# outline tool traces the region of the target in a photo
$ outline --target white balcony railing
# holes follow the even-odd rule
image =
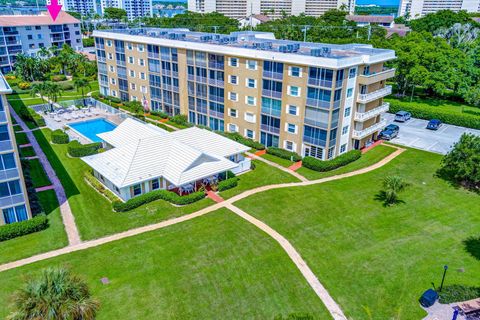
[[[352,138],[355,139],[362,139],[376,132],[381,130],[387,125],[387,121],[385,120],[381,120],[381,121],[369,127],[362,130],[353,130]]]
[[[372,101],[386,96],[391,94],[392,92],[392,87],[393,86],[389,85],[382,88],[380,89],[370,93],[363,94],[359,94],[358,97],[357,101],[360,103],[367,103]]]
[[[390,104],[388,103],[383,103],[383,104],[375,108],[362,113],[363,112],[356,112],[354,118],[355,121],[365,121],[388,111],[389,109]]]

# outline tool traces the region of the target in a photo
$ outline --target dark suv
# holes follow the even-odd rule
[[[390,140],[398,136],[399,131],[400,127],[394,124],[390,124],[381,131],[378,137],[380,139],[386,140]]]

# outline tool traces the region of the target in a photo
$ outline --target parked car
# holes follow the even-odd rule
[[[386,140],[390,140],[398,136],[399,130],[400,130],[399,126],[398,126],[394,124],[390,124],[381,131],[378,137],[380,139]]]
[[[429,121],[426,128],[432,130],[438,130],[442,124],[443,123],[439,120],[437,119],[433,119]]]
[[[400,111],[395,114],[395,118],[394,120],[398,122],[404,122],[408,121],[411,117],[411,114],[409,112],[405,111]]]

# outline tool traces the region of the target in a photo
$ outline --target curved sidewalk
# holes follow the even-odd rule
[[[65,192],[61,183],[55,172],[32,132],[26,125],[22,119],[17,115],[14,109],[10,106],[9,110],[12,116],[21,127],[27,136],[46,173],[54,188],[60,206],[60,210],[63,222],[68,239],[69,245],[75,245],[81,243],[80,236],[69,204]]]

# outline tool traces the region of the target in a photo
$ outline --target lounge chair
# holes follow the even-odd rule
[[[74,119],[78,119],[79,117],[79,115],[75,112],[72,113],[72,118]]]
[[[56,116],[55,114],[54,119],[56,122],[61,122],[62,121],[60,117],[57,115]]]
[[[63,117],[66,121],[68,121],[72,119],[71,115],[69,113],[65,113]]]
[[[93,108],[93,114],[97,116],[100,115],[100,110],[97,108]]]
[[[86,111],[85,114],[87,117],[91,117],[92,115],[93,114],[88,111]]]

